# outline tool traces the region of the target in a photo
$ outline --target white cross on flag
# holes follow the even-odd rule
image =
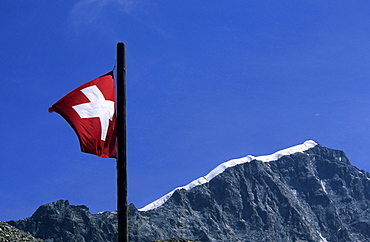
[[[113,72],[110,72],[102,76],[82,85],[69,93],[50,107],[48,112],[53,112],[54,111],[62,116],[72,127],[75,131],[80,142],[81,151],[87,153],[94,154],[100,157],[107,158],[116,158],[116,141],[117,137],[116,126],[115,103],[115,93]]]

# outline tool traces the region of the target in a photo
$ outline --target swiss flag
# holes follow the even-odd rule
[[[62,116],[71,126],[75,131],[78,137],[80,143],[81,151],[87,153],[94,154],[100,157],[107,158],[116,158],[116,141],[117,139],[115,107],[115,93],[113,71],[84,84],[69,93],[50,107],[48,112],[53,112],[54,111]]]

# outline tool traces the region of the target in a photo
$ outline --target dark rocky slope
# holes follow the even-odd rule
[[[198,241],[193,241],[180,238],[170,238],[172,239],[162,240],[156,240],[151,242],[196,242]]]
[[[129,221],[130,241],[142,242],[177,237],[205,242],[210,241],[338,241],[370,241],[370,174],[351,165],[344,152],[330,149],[318,145],[306,151],[284,156],[275,161],[263,162],[256,160],[229,168],[207,183],[195,187],[190,190],[177,190],[167,202],[158,208],[147,211],[138,211],[132,204],[129,208]],[[117,235],[116,214],[108,212],[92,215],[85,206],[70,206],[67,201],[59,201],[42,206],[29,218],[9,223],[47,241],[115,241]]]
[[[31,217],[18,221],[9,221],[8,223],[23,230],[28,231],[36,237],[43,238],[45,242],[60,241],[78,241],[82,242],[87,241],[117,241],[117,218],[115,213],[108,212],[92,215],[87,207],[83,205],[79,206],[70,205],[68,201],[59,200],[55,202],[40,206]]]
[[[42,242],[42,240],[40,239],[35,238],[28,233],[29,232],[22,231],[4,222],[0,222],[0,241],[3,242],[17,242],[21,241],[26,242]]]

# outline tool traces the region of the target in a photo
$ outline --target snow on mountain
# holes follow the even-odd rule
[[[308,140],[302,144],[281,150],[269,155],[265,155],[254,157],[256,156],[249,155],[245,157],[230,160],[223,163],[218,166],[206,175],[195,180],[184,186],[175,188],[174,190],[170,192],[158,199],[142,208],[138,209],[140,211],[146,211],[154,209],[160,206],[166,202],[172,195],[176,190],[184,189],[189,190],[197,186],[208,182],[216,176],[220,174],[228,168],[241,164],[249,162],[253,160],[258,160],[264,162],[268,162],[277,160],[283,156],[285,156],[300,152],[303,152],[316,146],[318,144],[312,140]]]

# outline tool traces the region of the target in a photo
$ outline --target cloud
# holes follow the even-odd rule
[[[122,31],[116,26],[128,19],[138,25],[143,26],[149,30],[165,38],[169,38],[171,35],[166,30],[150,21],[140,17],[144,14],[151,14],[158,4],[149,1],[137,0],[79,0],[72,8],[69,14],[69,23],[74,35],[79,36],[87,30],[92,30],[116,40]],[[119,16],[120,20],[118,21],[112,20],[116,17]]]
[[[69,18],[76,31],[82,28],[95,26],[99,24],[105,13],[106,9],[113,7],[114,9],[127,14],[131,13],[136,7],[138,4],[138,2],[134,0],[80,0],[75,4],[70,12]]]

